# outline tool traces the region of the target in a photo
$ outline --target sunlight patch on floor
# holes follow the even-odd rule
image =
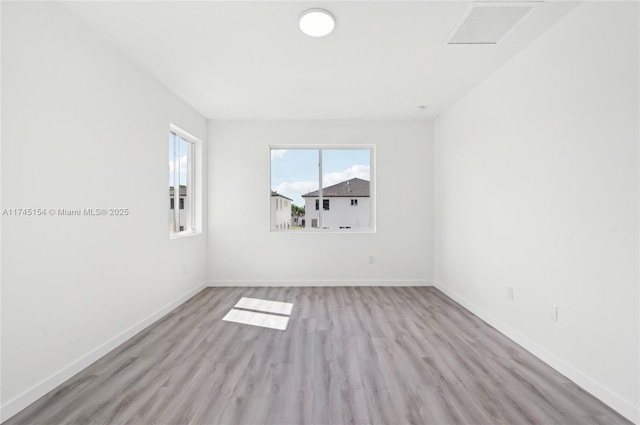
[[[293,308],[293,304],[289,303],[258,299],[254,298],[242,297],[222,320],[232,322],[281,330],[286,330],[288,325],[290,315]]]
[[[285,315],[290,315],[292,311],[293,307],[292,303],[279,302],[246,297],[242,297],[234,307],[239,308],[258,311],[268,313],[273,313]]]

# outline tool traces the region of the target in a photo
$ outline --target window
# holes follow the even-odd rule
[[[374,146],[342,147],[324,147],[304,148],[283,146],[270,148],[271,164],[270,173],[271,213],[271,230],[281,229],[319,231],[375,231],[374,178]],[[276,198],[282,198],[284,207],[279,210]],[[278,225],[284,223],[283,228]]]
[[[173,209],[175,208],[174,203],[175,199],[171,198],[169,198],[170,203],[169,201],[170,206],[169,208]],[[180,198],[180,209],[183,210],[184,208],[184,198]],[[171,196],[171,191],[169,195]]]
[[[169,233],[171,237],[197,233],[198,223],[202,212],[197,210],[199,193],[195,191],[198,187],[196,169],[196,158],[200,149],[200,141],[187,133],[172,125],[169,134],[169,195],[170,199],[169,222]],[[175,208],[176,203],[180,208]]]
[[[323,210],[329,210],[329,204],[330,200],[328,199],[323,199]],[[318,210],[319,208],[319,201],[317,198],[315,201],[315,210]]]

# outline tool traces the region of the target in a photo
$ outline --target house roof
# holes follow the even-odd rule
[[[294,200],[290,198],[278,193],[274,191],[271,191],[271,196],[277,196],[287,199],[291,201],[293,201]]]
[[[370,197],[370,183],[369,181],[357,178],[353,178],[325,188],[323,188],[323,198],[338,197]],[[319,191],[317,190],[301,196],[304,197],[319,197]]]

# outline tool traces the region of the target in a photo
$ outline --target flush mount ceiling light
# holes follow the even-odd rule
[[[323,9],[308,9],[301,14],[299,21],[299,26],[302,32],[311,37],[322,37],[331,33],[335,27],[335,18],[331,13]]]

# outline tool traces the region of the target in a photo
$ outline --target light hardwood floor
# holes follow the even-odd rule
[[[631,423],[432,287],[310,287],[304,288],[208,288],[5,423],[6,425],[33,424],[399,424],[471,424],[475,425],[520,424],[627,424]],[[242,296],[294,303],[287,331],[283,331],[221,321]]]

